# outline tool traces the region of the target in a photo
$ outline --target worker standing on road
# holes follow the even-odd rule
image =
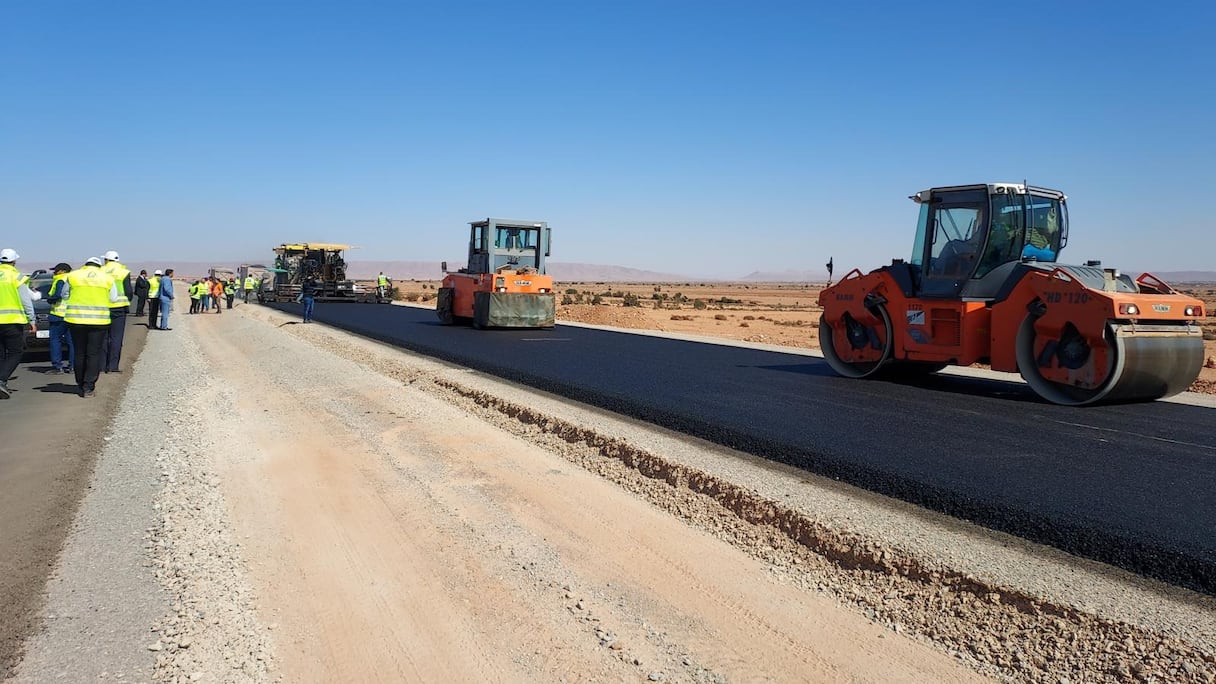
[[[230,278],[224,286],[224,294],[226,301],[226,308],[230,310],[232,309],[237,287],[236,282],[234,278]]]
[[[391,285],[391,280],[381,271],[378,276],[377,283],[377,295],[378,299],[385,299]]]
[[[170,268],[165,270],[164,274],[160,279],[159,283],[160,309],[160,322],[158,330],[172,330],[169,326],[169,316],[172,309],[174,297],[174,290],[172,278],[174,270]]]
[[[149,279],[148,302],[148,321],[147,326],[149,330],[157,328],[160,308],[160,282],[162,274],[162,270],[155,270],[153,276]]]
[[[69,264],[61,262],[54,267],[52,282],[47,299],[51,306],[48,316],[49,328],[49,351],[53,372],[66,374],[72,373],[75,362],[75,351],[73,339],[69,332],[69,327],[64,317],[67,305],[66,298],[63,294],[68,274],[73,270]],[[68,350],[66,362],[64,364],[63,349],[65,342]]]
[[[136,308],[134,314],[137,317],[143,317],[146,303],[149,297],[149,281],[146,270],[141,269],[138,276],[133,285],[133,293],[136,303]]]
[[[205,313],[210,309],[211,299],[211,292],[212,280],[209,276],[200,282],[200,306],[199,313]]]
[[[218,314],[222,313],[221,301],[224,294],[224,288],[221,279],[217,278],[212,280],[211,287],[211,294],[214,311]]]
[[[119,254],[111,249],[104,254],[105,263],[102,269],[114,279],[120,298],[112,305],[111,322],[104,347],[105,358],[104,371],[108,373],[120,371],[120,361],[132,291],[132,286],[129,269],[119,261]]]
[[[315,307],[315,295],[317,287],[316,280],[310,276],[304,280],[301,286],[301,298],[304,306],[303,315],[303,322],[308,323],[312,322],[312,318]]]
[[[189,314],[194,314],[198,312],[200,305],[201,290],[200,289],[201,284],[200,281],[196,280],[189,286],[189,296],[191,301]]]
[[[75,348],[79,354],[75,366],[75,378],[82,397],[94,396],[96,382],[106,363],[103,348],[111,323],[112,308],[120,299],[118,286],[113,277],[102,269],[103,261],[100,257],[90,257],[82,267],[69,273],[65,284],[67,303],[64,317],[69,326]]]
[[[0,399],[8,399],[11,395],[7,383],[13,372],[20,363],[24,350],[27,330],[37,333],[32,295],[22,276],[15,266],[19,256],[14,250],[6,248],[0,251]]]
[[[247,274],[244,280],[244,303],[248,303],[251,294],[257,286],[257,281],[252,274]]]

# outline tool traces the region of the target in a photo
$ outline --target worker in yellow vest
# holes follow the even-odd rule
[[[196,280],[189,286],[189,295],[191,302],[189,313],[192,314],[199,313],[201,302],[201,296],[202,292],[201,281]]]
[[[249,298],[252,292],[257,288],[258,281],[251,273],[244,278],[244,297],[243,301],[248,304]]]
[[[19,256],[14,250],[6,248],[0,251],[0,399],[8,399],[11,395],[7,383],[13,372],[20,363],[25,347],[26,331],[36,332],[32,294],[15,265]]]
[[[103,270],[113,278],[120,297],[111,306],[111,321],[104,347],[105,361],[103,370],[107,373],[120,372],[120,361],[131,297],[133,292],[129,269],[119,261],[119,255],[115,250],[105,252]]]
[[[378,300],[382,300],[387,297],[391,284],[390,279],[381,271],[378,276],[377,283],[377,296]]]
[[[47,300],[51,307],[48,314],[49,332],[49,352],[53,373],[71,374],[75,361],[75,349],[65,317],[67,302],[63,294],[66,284],[67,276],[73,269],[68,263],[60,263],[54,267],[52,283],[48,291]],[[68,353],[66,360],[62,351],[66,343]]]
[[[162,272],[161,270],[155,270],[153,275],[149,280],[148,303],[148,330],[158,328],[158,318],[160,310],[160,291]]]
[[[113,277],[102,269],[103,261],[100,257],[90,257],[82,267],[69,273],[67,277],[65,296],[67,300],[64,317],[69,326],[76,352],[75,378],[82,397],[94,397],[96,382],[106,362],[102,352],[111,322],[112,308],[120,299],[118,287]]]

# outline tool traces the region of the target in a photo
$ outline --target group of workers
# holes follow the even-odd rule
[[[80,397],[92,397],[100,374],[121,372],[120,364],[128,312],[134,294],[130,270],[121,262],[118,253],[112,250],[99,257],[90,257],[77,269],[66,263],[57,263],[47,295],[50,353],[53,373],[73,374]],[[28,286],[28,278],[17,270],[18,253],[10,248],[0,249],[0,400],[12,397],[7,382],[20,362],[25,346],[27,331],[37,334],[37,325],[33,302],[43,296]],[[158,302],[153,310],[161,314],[159,324],[151,317],[149,328],[168,330],[168,317],[173,297],[172,268],[157,272],[150,282],[149,299]]]
[[[191,301],[189,314],[205,313],[212,309],[217,313],[222,313],[221,302],[226,300],[227,309],[232,309],[235,298],[243,289],[244,295],[243,302],[248,303],[250,296],[259,285],[259,281],[252,275],[247,275],[242,283],[237,281],[236,277],[230,277],[227,281],[217,277],[210,277],[196,281],[190,285],[189,294]]]

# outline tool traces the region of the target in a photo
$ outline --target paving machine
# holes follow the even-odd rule
[[[316,301],[382,303],[391,301],[391,291],[380,297],[377,289],[362,286],[347,277],[347,266],[342,253],[353,248],[348,245],[325,243],[286,243],[274,248],[275,258],[273,268],[264,269],[260,300],[274,302],[294,301],[301,293],[303,282],[310,277],[316,280],[317,286],[315,297]]]
[[[836,373],[850,378],[935,372],[947,366],[989,363],[994,370],[1020,373],[1032,389],[1046,400],[1063,405],[1085,405],[1103,402],[1152,400],[1185,391],[1200,373],[1204,349],[1199,321],[1204,315],[1203,301],[1181,294],[1149,273],[1134,279],[1098,262],[1066,266],[1057,260],[1068,241],[1068,214],[1063,192],[1021,184],[993,183],[928,189],[910,197],[921,207],[912,256],[863,275],[857,268],[821,293],[820,343],[826,360]]]
[[[552,278],[545,274],[545,260],[550,250],[550,230],[545,222],[521,221],[488,218],[471,223],[467,267],[448,273],[445,261],[443,268],[445,274],[437,299],[437,315],[443,324],[469,323],[478,328],[498,327],[507,328],[552,328],[555,324],[555,303]]]

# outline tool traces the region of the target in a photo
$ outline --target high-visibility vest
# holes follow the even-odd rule
[[[91,325],[109,325],[111,321],[110,310],[111,306],[110,293],[115,284],[114,278],[99,267],[85,266],[68,273],[69,295],[64,319],[68,324]]]
[[[248,290],[252,290],[256,288],[256,279],[252,276],[247,276],[244,283],[244,289]]]
[[[235,293],[235,288],[234,284],[230,282],[224,286],[224,292],[226,296],[233,296]]]
[[[111,304],[111,308],[129,307],[130,302],[124,291],[123,284],[131,273],[122,263],[115,261],[107,261],[101,269],[110,275],[118,286],[118,291],[119,299]]]
[[[381,287],[387,287],[389,283],[388,277],[381,274],[378,278],[378,285]]]
[[[0,264],[0,324],[28,324],[29,320],[27,316],[18,291],[21,283],[22,277],[18,270],[9,263]]]
[[[60,274],[54,274],[51,286],[48,292],[49,297],[58,296],[58,301],[52,305],[49,314],[63,319],[67,306],[67,298],[62,296],[63,283],[67,281],[67,272]]]
[[[200,298],[201,294],[201,284],[196,282],[192,284],[189,289],[189,295],[191,299],[196,299]]]
[[[148,298],[156,298],[159,296],[160,284],[160,276],[152,276],[149,280],[149,289]]]

